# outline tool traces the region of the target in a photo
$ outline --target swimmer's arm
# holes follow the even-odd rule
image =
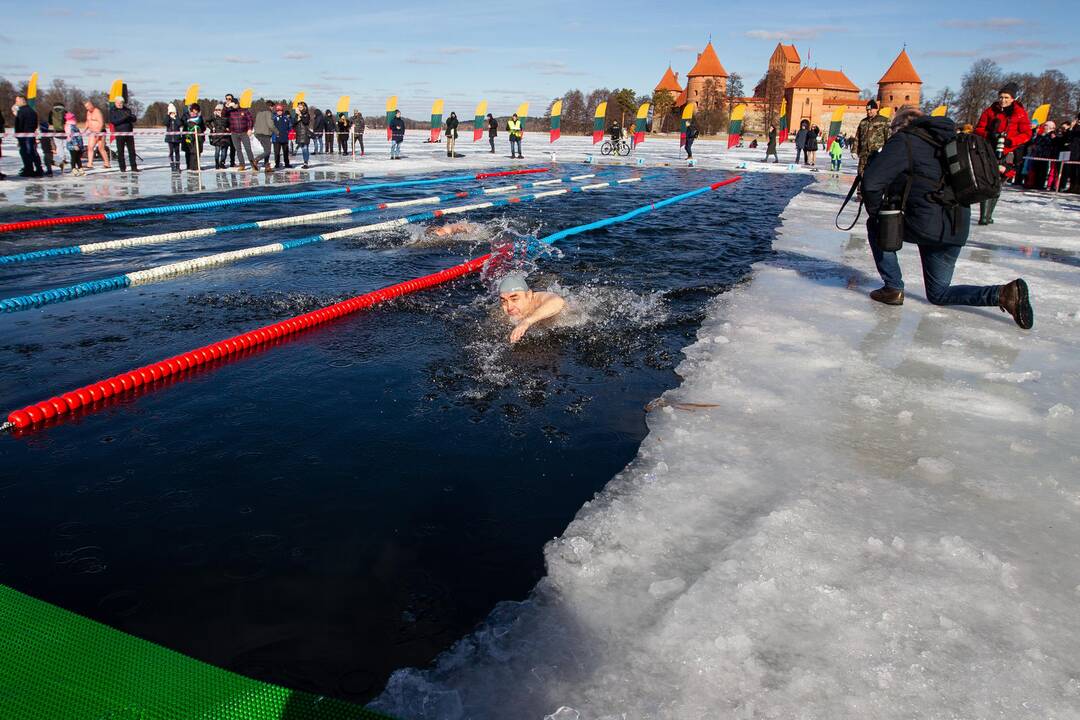
[[[530,315],[522,320],[513,330],[510,337],[511,343],[515,343],[521,339],[529,328],[536,323],[554,316],[561,312],[565,307],[565,300],[552,292]]]

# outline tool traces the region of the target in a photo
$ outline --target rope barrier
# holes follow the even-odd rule
[[[153,363],[12,411],[0,427],[0,431],[37,429],[70,417],[78,410],[92,412],[105,406],[105,401],[174,378],[215,361],[237,356],[251,349],[291,337],[297,333],[393,298],[444,283],[480,269],[493,257],[493,252],[438,272],[361,295],[312,312],[272,324]],[[645,206],[618,216],[556,232],[538,241],[549,244],[568,236],[622,222],[739,181],[740,175]]]
[[[462,214],[471,211],[527,202],[578,192],[586,192],[642,181],[637,177],[543,192],[425,212],[344,230],[209,255],[106,278],[82,282],[74,285],[41,291],[0,300],[0,312],[21,311],[147,283],[223,265],[250,258],[289,250],[324,241],[352,237],[451,215]]]
[[[173,232],[70,246],[29,251],[0,257],[0,265],[19,263],[58,257],[186,240],[246,230],[269,229],[321,222],[356,214],[419,205],[436,204],[468,197],[499,194],[532,187],[540,187],[593,178],[602,173],[596,173],[525,183],[446,194],[410,200],[377,203],[349,208],[215,227]]]
[[[377,189],[438,184],[547,172],[551,168],[528,168],[526,169],[418,180],[375,183],[366,185],[267,195],[256,195],[245,197],[150,207],[84,215],[36,219],[0,224],[0,233],[95,221],[109,221],[131,217],[209,210],[221,207],[277,201],[288,201],[356,192],[365,192]]]

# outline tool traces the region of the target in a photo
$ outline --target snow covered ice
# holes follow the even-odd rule
[[[900,253],[909,293],[902,309],[876,305],[865,294],[879,285],[862,229],[842,234],[831,223],[850,180],[822,174],[785,210],[773,260],[756,266],[752,280],[717,299],[678,371],[685,381],[649,407],[649,433],[636,460],[611,482],[545,550],[548,573],[526,602],[499,604],[485,623],[427,669],[399,670],[375,705],[405,719],[693,720],[719,718],[1080,718],[1080,423],[1074,412],[1080,405],[1080,203],[1067,196],[1005,194],[990,228],[976,227],[956,269],[955,283],[1002,283],[1023,275],[1032,287],[1037,325],[1026,333],[995,308],[941,308],[925,303],[915,249]],[[357,163],[321,157],[311,171],[239,177],[241,183],[290,182],[408,172],[508,166],[507,157],[476,152],[454,161],[439,156],[445,146],[422,146],[412,134],[402,162],[393,165],[378,148]],[[8,203],[56,204],[198,190],[187,174],[175,188],[166,170],[150,170],[136,179],[111,176],[0,184]],[[721,143],[701,141],[694,148],[700,167],[790,173],[787,165],[759,165],[760,150],[724,152]],[[649,162],[680,162],[675,140],[650,140],[635,153]],[[562,138],[557,158],[578,161],[591,147],[587,138]],[[544,135],[527,135],[524,166],[549,159]],[[229,191],[237,174],[207,171],[202,188]],[[164,143],[149,152],[147,168],[164,161]]]
[[[841,234],[831,224],[849,180],[822,177],[786,208],[773,262],[757,265],[752,281],[717,299],[679,371],[685,381],[654,404],[640,455],[545,548],[548,573],[527,601],[497,606],[486,623],[426,670],[399,670],[375,706],[409,718],[705,719],[710,718],[1080,718],[1080,429],[1072,413],[1080,404],[1080,300],[1076,254],[1080,247],[1080,204],[1066,196],[1005,194],[992,228],[974,228],[953,282],[997,285],[1023,275],[1033,289],[1037,327],[1026,333],[995,308],[938,308],[925,302],[915,248],[900,253],[909,293],[902,309],[874,304],[865,294],[879,284],[862,230]]]

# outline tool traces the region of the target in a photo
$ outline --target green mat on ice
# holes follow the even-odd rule
[[[292,690],[246,678],[126,634],[0,585],[0,717],[4,720],[387,720],[388,716],[346,702]]]

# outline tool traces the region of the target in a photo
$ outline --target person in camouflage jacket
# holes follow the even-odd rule
[[[889,138],[889,119],[879,114],[877,101],[871,99],[866,106],[866,116],[860,123],[856,132],[855,141],[853,151],[858,157],[858,175],[863,176],[866,165],[874,154],[881,150]]]

